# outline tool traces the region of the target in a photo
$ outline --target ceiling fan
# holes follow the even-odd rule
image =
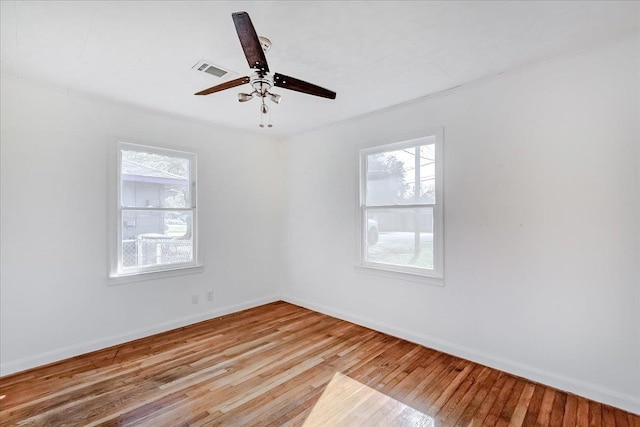
[[[209,88],[196,93],[195,95],[206,95],[239,86],[249,83],[254,90],[250,93],[238,93],[238,102],[246,102],[256,97],[261,98],[261,110],[264,115],[269,111],[265,102],[266,98],[277,104],[281,101],[281,96],[270,91],[274,86],[312,95],[332,99],[336,99],[336,93],[316,85],[278,73],[270,74],[265,54],[271,48],[271,41],[265,37],[259,37],[256,32],[247,12],[235,12],[232,16],[237,33],[249,66],[254,72],[249,76],[241,77]],[[264,127],[261,122],[260,127]]]

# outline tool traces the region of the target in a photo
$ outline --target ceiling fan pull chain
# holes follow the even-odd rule
[[[263,115],[261,110],[260,112],[260,122],[259,127],[263,128],[264,127],[263,120]]]
[[[272,100],[270,96],[269,101],[269,122],[267,126],[268,128],[272,128],[273,127],[271,118],[272,110]]]

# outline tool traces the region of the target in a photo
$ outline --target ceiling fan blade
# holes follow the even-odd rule
[[[195,95],[206,95],[228,89],[244,84],[249,83],[250,79],[247,75],[244,77],[238,78],[206,89],[199,92],[195,93]]]
[[[275,72],[274,77],[274,85],[280,87],[295,91],[326,98],[332,99],[336,99],[336,93],[327,89],[321,87],[304,81],[287,76]]]
[[[236,29],[239,38],[250,68],[259,70],[265,73],[269,73],[269,70],[265,54],[254,27],[247,12],[237,12],[232,14],[232,16]]]

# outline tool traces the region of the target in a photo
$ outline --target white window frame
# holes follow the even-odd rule
[[[202,271],[199,254],[197,194],[197,157],[196,153],[167,148],[117,140],[115,146],[115,174],[114,178],[115,184],[111,191],[110,203],[111,207],[110,211],[111,223],[110,232],[111,250],[109,274],[113,284],[135,280],[143,280],[152,278],[165,277]],[[191,262],[177,263],[139,267],[135,269],[128,268],[124,270],[121,265],[122,261],[122,213],[129,210],[138,211],[143,210],[159,212],[168,211],[192,211],[192,221],[193,257]],[[183,158],[189,160],[190,206],[186,208],[166,208],[122,207],[121,182],[122,150],[139,151],[154,154]]]
[[[359,241],[359,266],[367,269],[378,270],[401,278],[405,275],[416,278],[431,278],[433,284],[444,285],[444,202],[443,157],[443,129],[438,129],[433,131],[424,133],[421,137],[394,143],[379,145],[361,150],[359,157],[360,166],[359,183],[359,231],[358,235]],[[431,204],[388,205],[380,206],[367,206],[366,201],[367,155],[411,148],[422,145],[430,138],[434,138],[435,152],[435,203]],[[414,209],[417,208],[433,208],[433,248],[434,262],[433,269],[396,265],[370,261],[366,261],[367,239],[367,212],[372,210],[395,209]]]

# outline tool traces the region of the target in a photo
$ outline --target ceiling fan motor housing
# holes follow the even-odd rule
[[[263,76],[257,75],[259,74],[255,74],[251,76],[250,83],[254,90],[257,96],[263,97],[267,96],[268,92],[273,86],[273,81],[271,77],[267,75]]]
[[[272,45],[272,42],[266,37],[262,36],[258,36],[259,41],[262,48],[265,53],[267,53],[270,49]]]

